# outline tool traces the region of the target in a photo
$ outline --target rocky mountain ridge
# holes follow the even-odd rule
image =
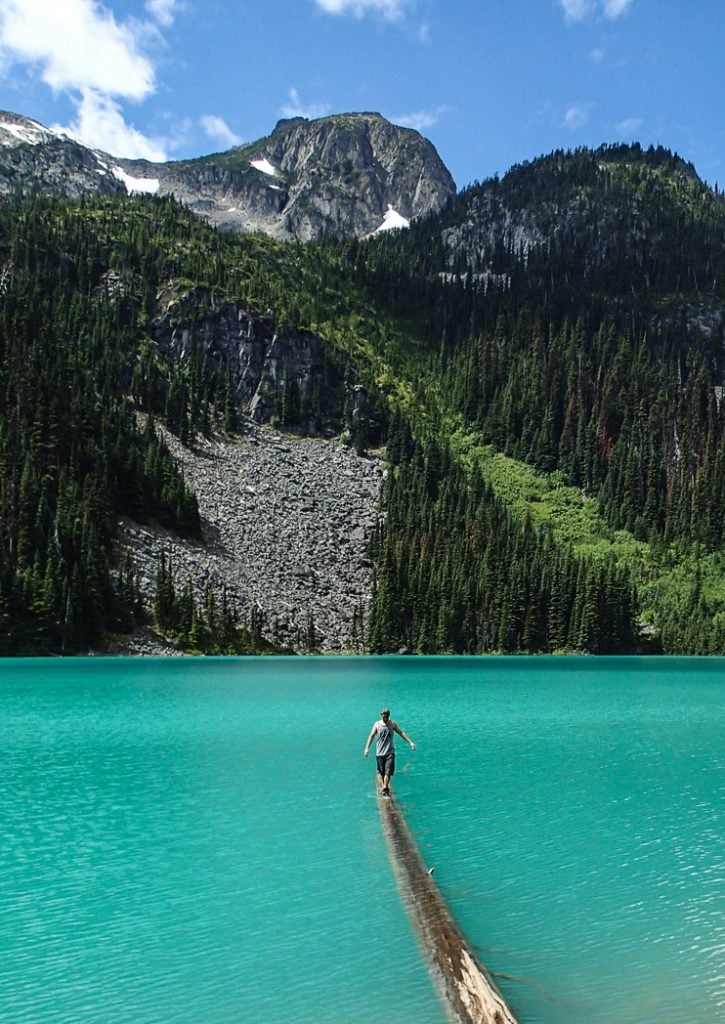
[[[311,120],[297,118],[280,121],[268,137],[224,152],[191,160],[156,163],[118,158],[89,148],[24,116],[0,111],[0,195],[27,194],[34,191],[52,192],[75,198],[86,193],[125,194],[140,192],[174,196],[201,217],[225,230],[260,231],[282,240],[361,236],[392,226],[401,226],[422,215],[439,210],[456,191],[455,183],[432,144],[415,131],[395,125],[376,113],[352,113]]]
[[[461,190],[442,215],[440,236],[448,267],[463,263],[468,268],[510,270],[514,263],[526,265],[530,255],[538,250],[547,256],[558,247],[568,251],[574,243],[589,266],[612,261],[615,247],[642,266],[650,240],[691,217],[693,207],[722,202],[700,179],[693,165],[661,146],[645,148],[635,145],[603,145],[595,149],[563,150],[511,168],[501,179],[496,177]]]
[[[122,195],[128,192],[121,178],[113,174],[105,156],[90,149],[62,134],[21,115],[0,111],[0,197],[23,196],[37,192],[48,192],[74,199],[91,192],[106,195]]]

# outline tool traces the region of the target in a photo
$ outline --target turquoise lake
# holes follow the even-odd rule
[[[446,1017],[428,975],[392,875],[373,786],[374,759],[361,756],[366,737],[383,703],[418,746],[414,754],[398,739],[397,799],[446,900],[523,1024],[721,1024],[725,1019],[725,659],[573,658],[326,658],[8,660],[0,662],[3,767],[0,783],[0,1021],[7,1024],[350,1024],[369,1020],[383,1004],[399,1024],[444,1024]]]

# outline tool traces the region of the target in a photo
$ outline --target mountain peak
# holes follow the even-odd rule
[[[454,181],[432,144],[417,132],[394,125],[377,112],[335,114],[311,120],[300,116],[279,120],[270,135],[254,142],[197,159],[162,163],[117,158],[93,150],[22,115],[0,112],[0,194],[20,195],[42,190],[75,197],[88,192],[115,193],[145,191],[174,196],[197,214],[225,230],[260,231],[281,239],[364,236],[389,223],[388,209],[396,210],[401,223],[440,209],[456,190]]]
[[[276,124],[272,132],[272,135],[277,134],[297,124],[305,124],[309,122],[308,118],[299,115],[292,117],[279,119]]]
[[[37,145],[49,142],[58,139],[66,139],[67,137],[56,130],[47,128],[35,120],[7,111],[0,111],[0,145],[4,146]]]
[[[271,232],[281,237],[317,238],[329,235],[364,235],[376,230],[384,223],[388,209],[393,208],[406,221],[441,208],[455,192],[455,183],[432,144],[417,132],[393,124],[377,112],[353,112],[326,116],[312,120],[297,118],[279,121],[272,134],[247,148],[257,167],[262,160],[275,169],[277,180],[286,184],[287,199]]]

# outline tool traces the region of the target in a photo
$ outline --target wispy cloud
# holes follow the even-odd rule
[[[573,131],[580,129],[588,123],[590,114],[590,104],[577,103],[570,106],[566,111],[564,117],[564,125],[569,129]]]
[[[205,115],[200,120],[201,125],[205,133],[210,140],[228,148],[239,145],[242,141],[241,137],[232,131],[226,123],[221,117],[214,115]]]
[[[440,105],[433,110],[422,110],[398,116],[391,117],[391,121],[401,126],[411,128],[421,132],[428,130],[436,124],[448,109],[445,105]]]
[[[331,109],[329,105],[320,103],[303,104],[301,100],[297,89],[293,86],[288,93],[288,102],[282,105],[279,110],[279,116],[284,118],[303,117],[313,119],[327,115]]]
[[[627,12],[632,4],[633,0],[604,0],[603,5],[603,12],[605,16],[611,20],[616,20]]]
[[[643,122],[642,118],[631,117],[623,120],[616,124],[615,127],[616,131],[623,137],[629,137],[637,133],[642,126]]]
[[[318,7],[326,13],[336,15],[350,14],[359,19],[368,14],[377,14],[388,20],[398,20],[403,14],[405,9],[409,4],[410,0],[314,0]]]
[[[562,9],[566,20],[572,22],[581,21],[594,11],[594,3],[590,0],[559,0]]]
[[[163,27],[170,27],[173,23],[179,8],[179,4],[178,0],[146,0],[145,8],[154,19]]]
[[[155,66],[147,50],[150,42],[157,46],[161,41],[159,25],[170,25],[177,7],[177,0],[148,0],[147,9],[155,20],[120,20],[94,0],[0,0],[0,73],[5,77],[20,67],[28,68],[56,93],[66,93],[76,108],[76,119],[63,130],[89,145],[123,156],[144,156],[150,159],[164,159],[162,142],[147,137],[126,121],[120,101],[142,102],[156,91]]]
[[[610,20],[616,20],[627,12],[634,0],[558,0],[567,22],[580,22],[591,16],[599,14]]]
[[[91,89],[84,89],[76,102],[76,118],[69,126],[53,125],[55,129],[65,132],[92,148],[100,149],[115,156],[161,162],[166,159],[166,151],[163,141],[150,139],[127,122],[118,103],[109,96]]]

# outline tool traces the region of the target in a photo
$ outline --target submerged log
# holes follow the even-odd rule
[[[379,796],[381,818],[393,868],[407,911],[423,948],[428,968],[454,1024],[518,1024],[487,970],[470,948],[433,880],[433,868],[426,869],[402,811],[394,798]]]

